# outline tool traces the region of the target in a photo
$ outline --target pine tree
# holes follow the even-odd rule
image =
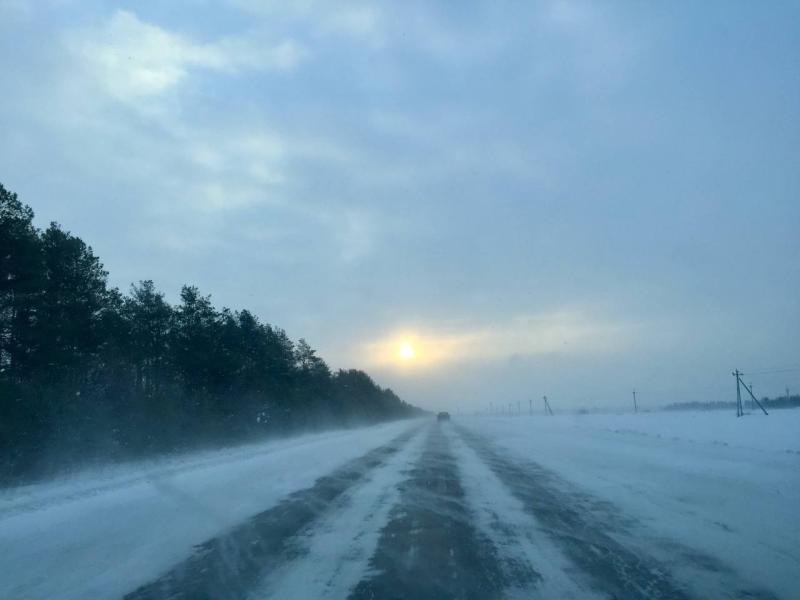
[[[16,196],[0,185],[0,380],[18,381],[26,375],[29,368],[30,356],[35,347],[36,341],[31,334],[37,318],[36,307],[43,290],[44,266],[41,243],[33,223],[34,214],[31,208],[22,204]]]

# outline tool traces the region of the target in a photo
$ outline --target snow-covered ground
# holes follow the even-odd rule
[[[640,547],[672,567],[678,575],[696,580],[710,575],[691,572],[691,561],[680,561],[678,553],[693,549],[720,562],[718,577],[724,580],[729,566],[745,579],[792,599],[800,595],[800,410],[774,410],[768,417],[758,413],[739,418],[727,412],[657,412],[633,414],[479,417],[461,420],[470,429],[485,435],[510,454],[545,467],[582,490],[612,503],[626,515],[642,522]],[[686,547],[681,550],[668,543],[658,544],[659,540],[673,540]]]
[[[303,555],[304,559],[283,564],[258,585],[252,594],[251,598],[346,598],[349,592],[369,570],[368,563],[377,545],[380,531],[388,520],[389,512],[399,500],[400,495],[397,483],[403,478],[402,471],[410,469],[421,454],[423,435],[416,435],[411,443],[368,478],[365,484],[336,502],[329,515],[302,532],[293,550]]]
[[[497,549],[506,571],[520,570],[522,564],[534,565],[541,578],[536,587],[537,597],[548,598],[592,600],[603,598],[603,594],[595,593],[570,574],[570,564],[559,548],[544,535],[539,534],[538,525],[524,509],[521,502],[508,492],[489,467],[461,440],[456,440],[457,452],[462,457],[461,472],[470,510],[475,514],[478,529],[491,540]],[[515,589],[511,587],[508,594],[510,598],[527,598],[531,595],[527,589]]]
[[[117,598],[135,591],[133,599],[157,597],[161,586],[189,597],[198,590],[229,589],[236,598],[349,597],[581,598],[718,597],[800,598],[800,420],[800,409],[737,418],[726,412],[697,412],[456,418],[445,425],[425,419],[299,437],[280,441],[86,473],[44,484],[0,491],[0,598]]]
[[[109,470],[97,475],[87,474],[59,482],[0,491],[0,598],[116,598],[157,576],[167,567],[191,554],[193,546],[249,517],[272,506],[292,492],[310,486],[319,477],[382,444],[403,431],[415,426],[414,422],[397,422],[374,427],[303,436],[282,441]]]

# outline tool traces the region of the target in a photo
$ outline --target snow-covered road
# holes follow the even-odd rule
[[[800,411],[778,411],[769,417],[740,419],[719,413],[670,413],[499,418],[462,418],[441,425],[426,419],[323,434],[94,473],[55,482],[0,492],[0,597],[5,598],[410,598],[800,598]]]

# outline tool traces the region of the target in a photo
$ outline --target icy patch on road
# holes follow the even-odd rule
[[[590,600],[594,598],[600,599],[605,597],[589,590],[587,586],[581,585],[581,576],[575,567],[552,542],[533,517],[526,513],[521,502],[512,495],[482,459],[455,434],[450,430],[449,435],[454,453],[458,458],[458,463],[469,509],[474,515],[478,529],[495,545],[509,580],[519,583],[505,592],[509,599],[534,597]]]
[[[295,551],[299,554],[271,573],[258,589],[248,596],[253,600],[263,598],[345,598],[367,572],[369,561],[377,546],[381,531],[388,520],[389,514],[400,498],[399,484],[404,478],[404,472],[412,467],[422,452],[423,434],[418,432],[413,439],[384,465],[368,474],[366,482],[353,488],[331,508],[332,515],[312,525],[298,537]]]

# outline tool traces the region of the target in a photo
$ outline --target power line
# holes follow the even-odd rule
[[[790,372],[795,372],[800,371],[800,367],[794,367],[790,368],[784,368],[768,370],[756,371],[748,371],[748,375],[757,375],[774,374]]]

